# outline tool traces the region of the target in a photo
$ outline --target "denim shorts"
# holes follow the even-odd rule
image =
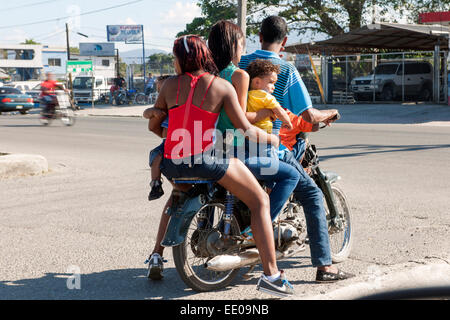
[[[173,159],[163,158],[160,168],[165,177],[169,179],[197,177],[199,178],[210,179],[217,181],[221,179],[225,174],[229,165],[227,162],[220,159],[211,154],[205,153],[181,159]]]
[[[157,147],[150,151],[149,156],[149,166],[152,166],[153,162],[158,155],[163,156],[164,150],[165,139],[164,139],[161,144]]]

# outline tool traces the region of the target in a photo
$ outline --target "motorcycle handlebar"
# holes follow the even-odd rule
[[[335,116],[330,119],[332,121],[338,121],[341,117],[339,113],[339,111]],[[325,124],[321,126],[320,125],[319,129],[323,129],[327,127],[327,125]]]

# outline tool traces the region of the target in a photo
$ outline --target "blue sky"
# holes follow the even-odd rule
[[[74,31],[70,33],[71,46],[75,46],[80,42],[97,42],[106,41],[106,24],[143,24],[146,45],[147,49],[160,49],[169,51],[175,36],[189,22],[196,16],[200,15],[200,9],[196,5],[196,0],[147,0],[119,8],[109,10],[99,13],[77,17],[77,14],[122,4],[131,0],[81,0],[77,1],[69,0],[56,0],[52,1],[34,0],[18,0],[12,1],[0,0],[0,10],[1,14],[0,25],[0,43],[18,43],[26,39],[32,38],[44,44],[55,46],[65,46],[65,23],[69,22],[71,29],[88,35],[89,39],[79,36]],[[72,18],[29,26],[14,26],[21,24],[61,17],[72,16]],[[124,45],[117,42],[116,46],[125,51],[139,48],[139,45]],[[23,8],[16,8],[23,5]]]
[[[65,23],[68,22],[71,30],[70,37],[70,46],[78,46],[78,42],[106,42],[106,24],[143,24],[145,37],[146,49],[158,49],[170,52],[175,37],[178,32],[184,29],[186,24],[191,22],[193,18],[200,15],[200,9],[196,4],[197,0],[146,0],[126,6],[97,13],[77,17],[78,14],[122,4],[133,0],[81,0],[77,1],[69,0],[18,0],[12,1],[0,0],[0,43],[12,43],[16,44],[30,38],[47,45],[64,47],[66,42],[65,35]],[[121,51],[140,49],[141,45],[126,45],[122,43],[116,43],[116,47]],[[23,24],[67,16],[71,17],[45,23],[26,26],[19,26]],[[249,42],[247,50],[252,51],[259,47],[258,43]],[[88,40],[75,33],[80,32],[89,36]],[[294,36],[289,42],[298,41]]]

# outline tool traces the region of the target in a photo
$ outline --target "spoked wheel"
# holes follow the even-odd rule
[[[63,124],[67,126],[71,126],[74,125],[75,121],[75,115],[73,110],[69,108],[67,108],[62,110],[61,111],[61,120]]]
[[[206,262],[215,256],[225,253],[232,254],[232,249],[226,249],[221,239],[222,219],[225,207],[221,204],[209,204],[202,207],[195,215],[189,227],[189,230],[184,243],[173,248],[173,256],[175,265],[179,275],[186,284],[196,291],[201,292],[216,290],[225,287],[231,283],[233,279],[237,276],[239,269],[232,270],[223,272],[219,272],[206,269]],[[240,232],[237,220],[233,217],[231,228],[231,234],[238,236]]]
[[[135,103],[140,105],[144,105],[147,104],[148,100],[146,95],[143,93],[138,93],[135,98]]]
[[[337,263],[342,262],[347,259],[351,251],[353,238],[352,236],[351,215],[349,206],[345,195],[341,189],[335,185],[332,185],[333,194],[340,219],[340,225],[336,226],[329,221],[328,220],[329,228],[329,237],[333,263]],[[329,210],[325,201],[325,208],[328,218],[329,214]]]

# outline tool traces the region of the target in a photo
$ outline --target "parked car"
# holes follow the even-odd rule
[[[34,101],[34,107],[39,107],[39,105],[40,85],[41,81],[37,81],[32,80],[28,81],[22,81],[10,82],[6,84],[6,86],[15,88],[21,91],[22,94],[26,94],[31,95]]]
[[[28,110],[32,109],[34,105],[32,96],[26,94],[22,94],[20,90],[10,87],[4,86],[0,88],[0,114],[3,112],[18,111],[22,114],[26,114]]]
[[[13,87],[20,90],[22,93],[26,93],[26,92],[31,90],[35,87],[41,83],[41,81],[37,80],[30,80],[28,81],[19,81],[11,82],[7,84],[8,86]]]
[[[374,92],[379,99],[386,101],[391,101],[402,97],[402,84],[404,84],[404,96],[418,96],[421,100],[428,101],[432,99],[433,91],[432,82],[433,84],[433,69],[430,63],[426,62],[404,61],[405,71],[403,76],[403,62],[381,63],[367,76],[354,78],[351,82],[351,89],[357,101],[368,97],[371,98]]]
[[[41,89],[40,83],[25,92],[25,94],[31,95],[34,101],[35,107],[39,107],[40,103],[40,99]]]

